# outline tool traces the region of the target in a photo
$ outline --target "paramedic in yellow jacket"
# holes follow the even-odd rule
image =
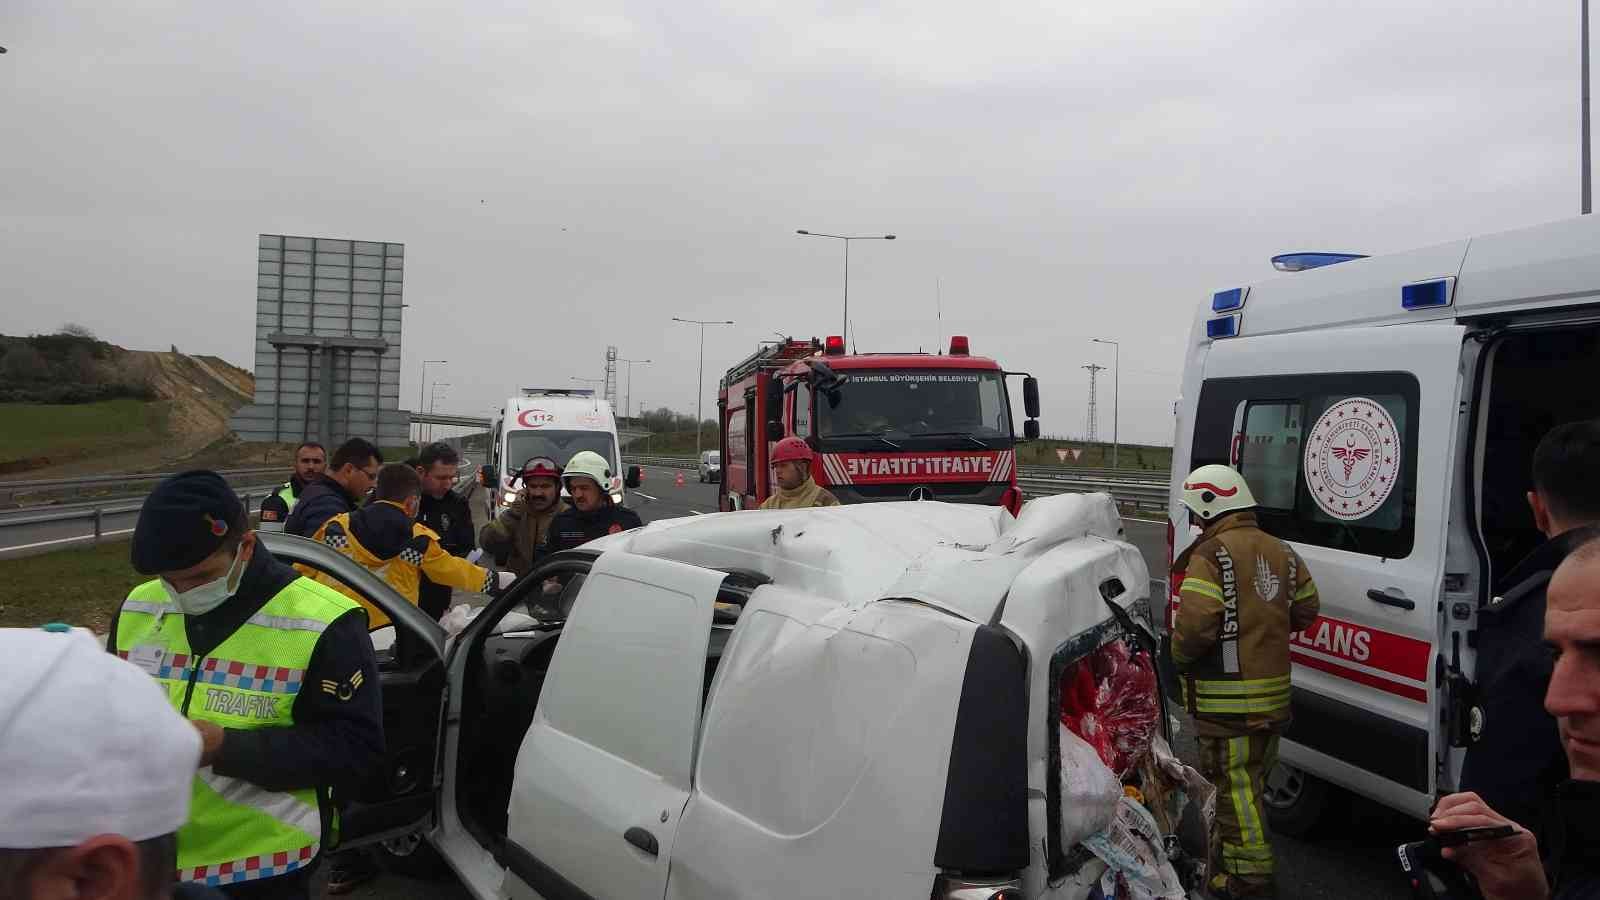
[[[1309,626],[1319,613],[1317,589],[1305,564],[1290,546],[1260,529],[1250,488],[1238,471],[1224,465],[1206,465],[1190,473],[1183,486],[1183,502],[1203,527],[1202,535],[1173,562],[1173,578],[1182,577],[1179,607],[1172,635],[1172,658],[1183,677],[1186,707],[1195,720],[1202,773],[1218,788],[1211,892],[1219,898],[1274,896],[1272,852],[1262,811],[1263,778],[1276,758],[1280,733],[1290,721],[1290,635]]]
[[[433,583],[475,592],[488,592],[497,582],[493,572],[445,552],[435,531],[415,521],[420,504],[421,482],[415,468],[400,463],[385,465],[379,472],[373,501],[354,512],[339,514],[328,520],[313,538],[331,547],[380,576],[411,603],[418,604],[420,574],[425,574]],[[373,631],[391,623],[387,616],[325,573],[316,573],[317,580],[330,585],[358,601],[367,611]]]

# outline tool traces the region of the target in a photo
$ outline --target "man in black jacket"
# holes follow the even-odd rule
[[[453,490],[460,459],[454,448],[444,442],[433,442],[424,447],[414,464],[422,483],[421,503],[418,521],[439,535],[439,545],[451,555],[465,558],[476,546],[476,536],[469,502]],[[432,582],[424,575],[419,588],[419,607],[437,621],[448,608],[452,593],[451,587]]]
[[[1554,663],[1543,707],[1558,720],[1559,735],[1572,777],[1561,785],[1556,797],[1557,814],[1547,819],[1547,840],[1542,843],[1521,826],[1511,837],[1474,843],[1445,850],[1444,855],[1472,873],[1485,900],[1597,900],[1600,896],[1600,756],[1600,538],[1592,537],[1571,550],[1549,582],[1544,632]],[[1518,823],[1499,813],[1475,793],[1463,793],[1443,797],[1434,813],[1429,830],[1441,832]],[[1550,851],[1541,864],[1540,846]]]
[[[363,438],[350,438],[335,451],[326,471],[308,484],[302,491],[285,524],[284,532],[310,539],[333,516],[354,510],[374,485],[383,457],[375,445]]]
[[[114,614],[108,648],[147,672],[163,686],[180,714],[193,720],[203,742],[191,821],[179,832],[179,874],[184,880],[215,881],[232,897],[308,898],[311,873],[334,838],[330,813],[335,796],[348,796],[383,767],[385,750],[379,675],[364,610],[338,592],[305,578],[260,546],[237,497],[216,473],[196,470],[166,480],[145,500],[130,548],[135,570],[159,578],[136,587]]]
[[[1558,786],[1568,778],[1568,765],[1554,718],[1542,705],[1551,677],[1552,662],[1543,644],[1547,587],[1554,572],[1573,549],[1595,534],[1594,525],[1600,518],[1600,422],[1582,421],[1561,425],[1547,433],[1536,448],[1532,463],[1533,490],[1527,495],[1537,527],[1548,539],[1501,580],[1501,590],[1478,615],[1476,671],[1480,699],[1472,715],[1481,728],[1480,739],[1467,750],[1459,789],[1477,794],[1493,809],[1528,828],[1540,842],[1546,839]]]
[[[577,547],[597,538],[643,526],[638,514],[613,502],[610,491],[620,485],[602,456],[591,451],[579,451],[564,466],[562,479],[571,497],[572,507],[558,514],[550,524],[545,542],[536,556],[536,562],[549,554]]]

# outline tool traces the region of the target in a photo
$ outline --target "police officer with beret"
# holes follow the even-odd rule
[[[157,577],[133,589],[112,621],[110,648],[157,680],[178,712],[191,721],[203,740],[188,821],[178,830],[178,878],[217,886],[231,897],[308,898],[312,872],[333,836],[333,796],[346,797],[383,766],[384,745],[378,673],[364,610],[337,591],[304,577],[275,558],[255,538],[240,500],[216,472],[190,471],[165,480],[145,501],[131,542],[131,564],[140,573]]]

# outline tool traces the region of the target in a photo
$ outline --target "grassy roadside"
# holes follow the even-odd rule
[[[0,627],[34,627],[51,622],[63,622],[103,632],[109,627],[111,615],[132,588],[148,579],[134,571],[129,562],[129,548],[126,541],[115,541],[93,546],[71,549],[17,559],[0,560]]]
[[[93,403],[64,405],[20,403],[0,403],[0,462],[41,457],[71,458],[88,452],[148,445],[161,441],[167,404],[123,398]]]

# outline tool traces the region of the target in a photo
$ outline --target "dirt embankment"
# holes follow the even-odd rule
[[[232,438],[227,422],[235,410],[253,400],[255,379],[251,373],[212,355],[186,355],[175,347],[168,351],[136,351],[111,348],[108,355],[97,362],[97,377],[148,387],[148,433],[135,435],[118,432],[59,441],[26,464],[25,470],[6,472],[5,479],[34,479],[118,472],[157,471],[191,467],[229,468],[282,463],[289,466],[293,451],[274,446],[241,444]]]

